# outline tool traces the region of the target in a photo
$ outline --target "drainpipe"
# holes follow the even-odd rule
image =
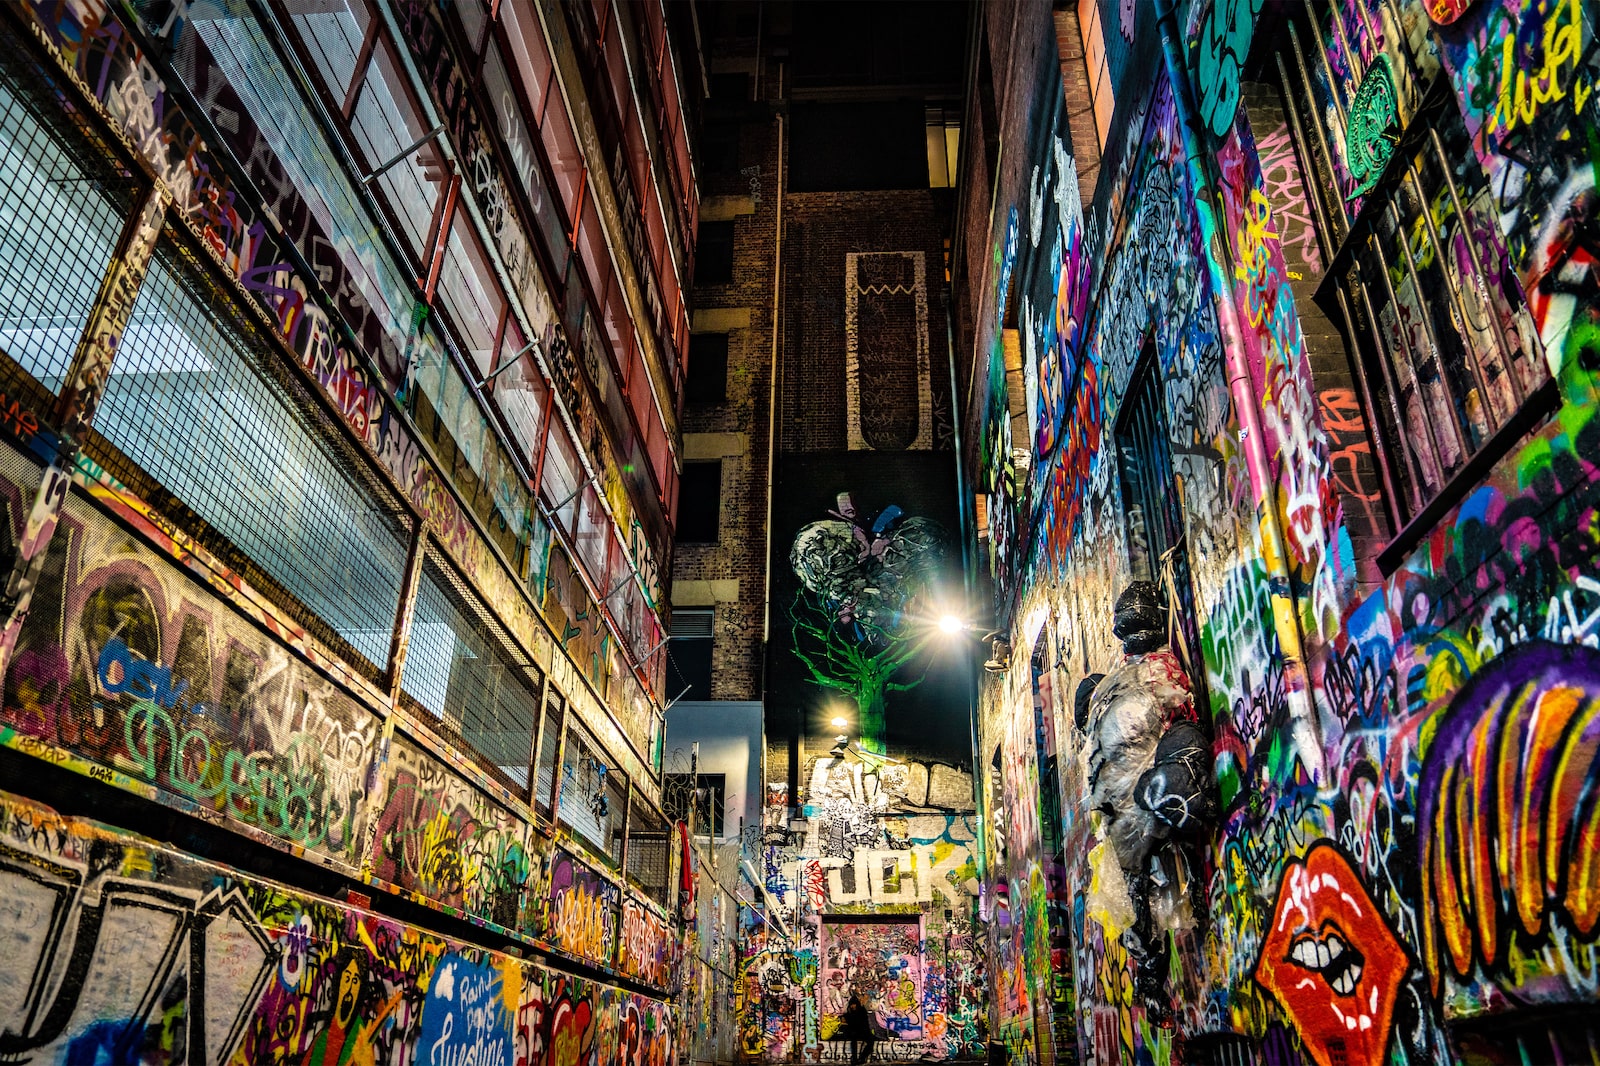
[[[1200,141],[1199,125],[1171,0],[1154,0],[1167,72],[1172,88],[1176,117],[1184,149],[1186,167],[1205,248],[1205,265],[1212,290],[1222,339],[1231,400],[1239,416],[1241,443],[1260,525],[1263,561],[1268,574],[1273,621],[1284,663],[1285,689],[1293,739],[1305,766],[1318,785],[1324,780],[1321,742],[1304,654],[1304,642],[1288,569],[1286,541],[1276,504],[1276,484],[1272,477],[1261,426],[1260,405],[1255,392],[1234,297],[1234,270],[1230,250],[1219,224],[1218,197]]]
[[[774,513],[773,497],[778,419],[778,383],[781,325],[780,315],[782,271],[784,183],[784,113],[782,109],[784,64],[779,62],[776,124],[777,144],[775,185],[776,210],[769,379],[769,425],[767,447],[764,599],[762,636],[764,645],[770,641],[770,627],[772,608],[772,525]]]

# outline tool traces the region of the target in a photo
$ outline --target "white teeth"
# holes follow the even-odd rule
[[[1341,956],[1344,952],[1344,945],[1342,941],[1336,937],[1331,937],[1327,943],[1327,950],[1331,960],[1335,960]]]
[[[1331,985],[1332,989],[1340,995],[1349,995],[1353,993],[1355,989],[1355,982],[1348,971],[1339,976]]]
[[[1291,952],[1291,958],[1297,963],[1309,969],[1314,969],[1318,968],[1316,963],[1317,955],[1315,943],[1309,940],[1302,940],[1295,944]]]
[[[1317,948],[1317,968],[1320,970],[1326,969],[1331,961],[1328,947],[1322,943],[1318,943]]]

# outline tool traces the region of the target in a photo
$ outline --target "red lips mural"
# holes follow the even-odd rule
[[[1276,998],[1300,1034],[1307,1050],[1319,1066],[1382,1066],[1398,991],[1412,963],[1346,858],[1331,844],[1324,842],[1313,846],[1302,861],[1289,864],[1281,881],[1271,926],[1255,971],[1255,979]]]

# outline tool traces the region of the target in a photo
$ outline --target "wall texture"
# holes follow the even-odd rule
[[[1304,44],[1354,118],[1361,72],[1396,70],[1399,127],[1430,80],[1461,118],[1489,192],[1467,212],[1488,263],[1448,268],[1512,296],[1505,329],[1538,340],[1553,402],[1402,544],[1372,460],[1374,445],[1341,339],[1327,256],[1359,214],[1358,163],[1338,136],[1332,177],[1303,167],[1274,92],[1252,86],[1289,37],[1278,22],[1250,43],[1259,5],[1194,3],[1175,22],[1186,92],[1197,101],[1208,188],[1196,188],[1155,24],[1100,4],[1102,21],[1153,75],[1116,84],[1117,112],[1092,206],[1080,214],[1071,185],[1072,141],[1060,130],[1029,143],[1029,182],[1001,183],[984,241],[993,263],[966,302],[995,309],[978,316],[977,424],[998,610],[1010,618],[1011,671],[984,686],[981,759],[988,764],[985,899],[999,1032],[1022,1061],[1183,1062],[1240,1044],[1260,1062],[1445,1062],[1469,1049],[1489,1061],[1518,1061],[1515,1039],[1536,1007],[1581,1048],[1596,964],[1590,800],[1600,739],[1594,731],[1595,528],[1594,259],[1582,242],[1593,198],[1595,14],[1572,2],[1355,3],[1310,9],[1321,30]],[[1209,715],[1220,822],[1157,900],[1161,987],[1147,995],[1128,944],[1136,909],[1088,793],[1088,745],[1070,698],[1080,679],[1118,663],[1110,605],[1133,575],[1115,438],[1142,356],[1156,368],[1188,573],[1176,592],[1192,622],[1191,667]],[[1020,336],[1023,412],[1008,397],[1002,334],[1010,272],[1024,266]],[[1331,182],[1350,213],[1324,232],[1304,189],[1311,180]],[[1061,804],[1062,869],[1040,869],[1038,838],[1053,803]],[[1432,224],[1465,265],[1454,209],[1434,203]],[[1063,939],[1072,951],[1071,988],[1052,984],[1048,951]],[[1554,1053],[1539,1029],[1532,1031],[1533,1061]],[[1012,447],[1031,453],[1026,476],[1012,465]],[[1231,345],[1248,375],[1230,382]],[[1033,439],[1011,437],[1019,413]]]

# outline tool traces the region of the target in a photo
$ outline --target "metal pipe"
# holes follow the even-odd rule
[[[780,109],[776,115],[776,205],[769,375],[769,394],[766,487],[766,516],[764,540],[764,563],[762,639],[764,647],[770,640],[772,601],[772,528],[774,516],[774,491],[778,417],[778,387],[781,323],[780,316],[783,251],[783,221],[785,165],[784,160],[784,114]],[[776,99],[782,104],[784,63],[780,61],[778,68],[778,87]]]
[[[1241,424],[1240,437],[1261,530],[1262,556],[1268,576],[1274,626],[1284,664],[1284,682],[1293,738],[1302,761],[1316,783],[1325,779],[1321,743],[1304,655],[1304,643],[1288,563],[1287,543],[1277,509],[1275,485],[1265,448],[1260,413],[1235,302],[1234,273],[1231,255],[1218,222],[1216,185],[1210,176],[1196,130],[1200,128],[1171,0],[1155,0],[1164,61],[1174,100],[1175,117],[1185,153],[1185,163],[1206,254],[1204,258],[1222,339],[1230,395]]]
[[[389,170],[396,166],[436,137],[445,132],[445,124],[440,124],[435,127],[375,170],[361,179],[363,184],[370,184]]]

